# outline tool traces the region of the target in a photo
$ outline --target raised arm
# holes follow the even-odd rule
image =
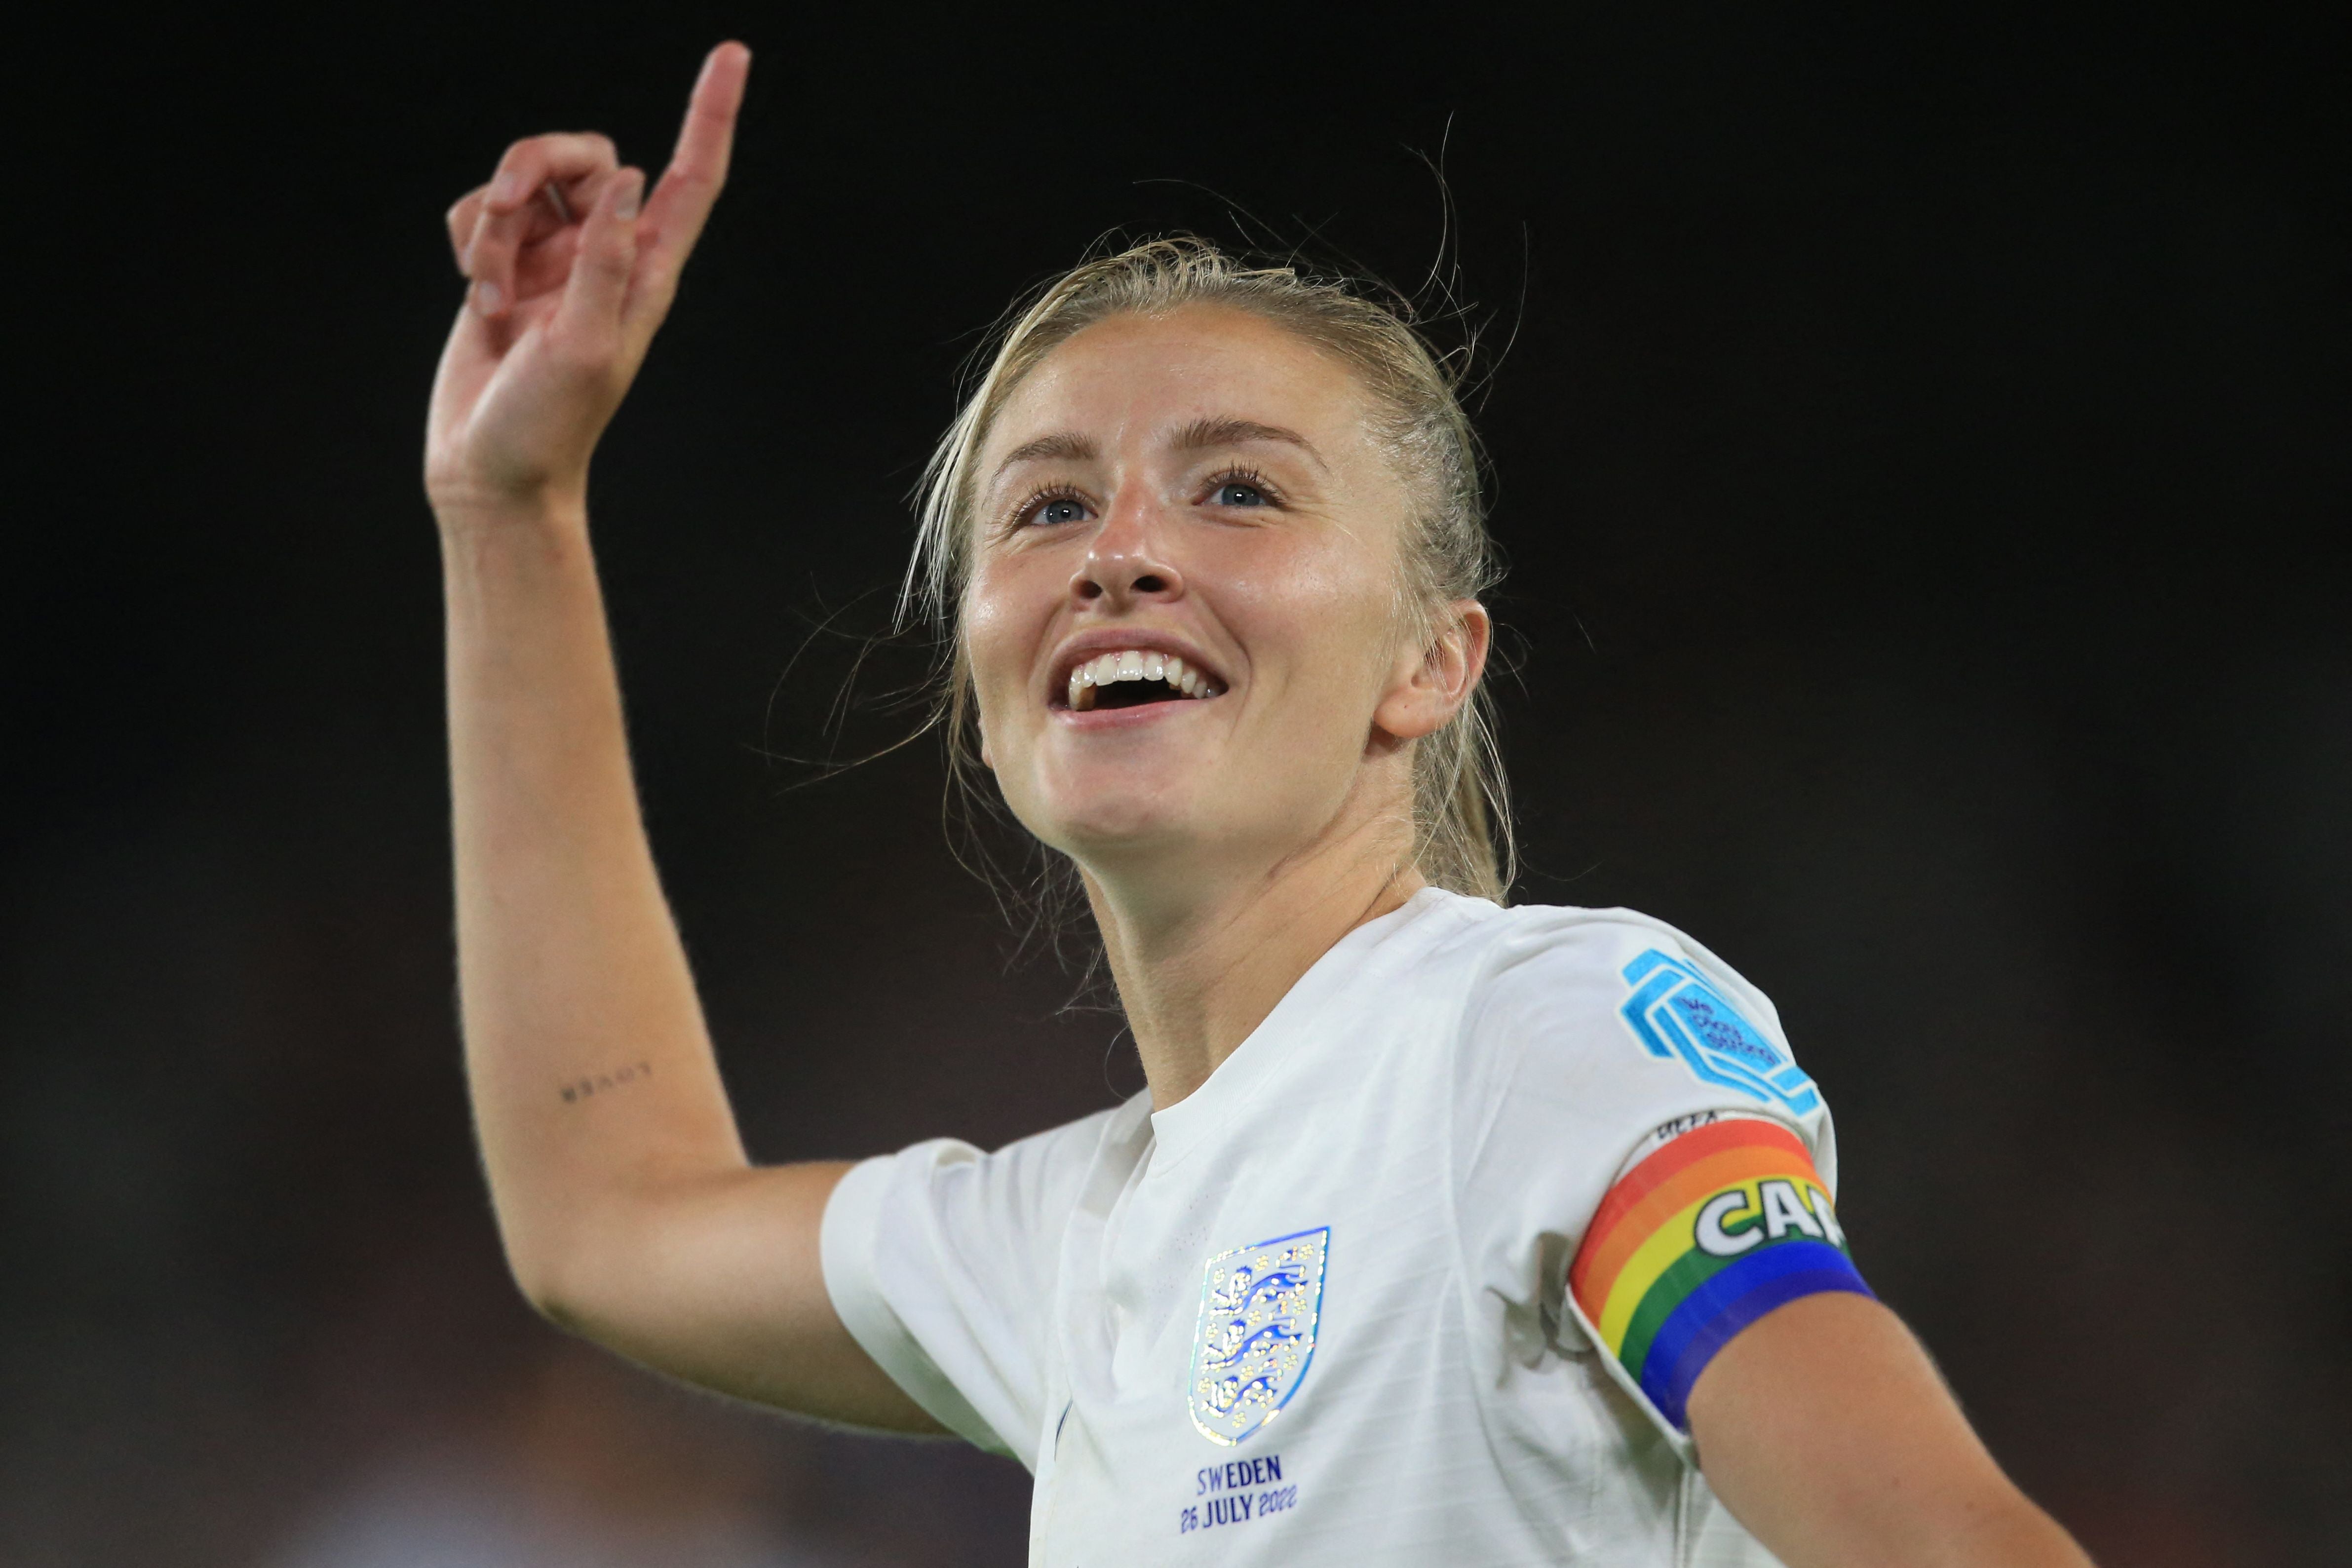
[[[598,135],[542,135],[510,147],[493,179],[451,209],[449,233],[470,289],[442,358],[430,407],[425,479],[444,546],[460,994],[468,1079],[496,1213],[517,1281],[549,1317],[656,1368],[739,1396],[863,1426],[934,1429],[843,1329],[823,1283],[816,1237],[840,1165],[752,1168],[744,1153],[640,819],[585,514],[588,460],[672,302],[680,271],[724,181],[750,55],[731,43],[712,51],[698,81],[672,163],[652,192]]]

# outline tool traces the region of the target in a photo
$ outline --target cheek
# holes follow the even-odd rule
[[[1352,541],[1339,548],[1302,552],[1286,560],[1265,562],[1265,570],[1237,574],[1229,584],[1229,603],[1243,641],[1278,655],[1283,686],[1324,705],[1319,716],[1345,726],[1369,716],[1393,658],[1395,598],[1391,583]]]
[[[1007,706],[1025,699],[1031,664],[1045,621],[1051,618],[1051,602],[1033,602],[1038,596],[1025,591],[1024,574],[1000,562],[981,564],[965,594],[961,621],[964,646],[979,703],[984,731],[998,729]]]

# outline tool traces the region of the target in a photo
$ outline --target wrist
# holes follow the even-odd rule
[[[584,504],[550,497],[535,501],[509,500],[498,503],[436,504],[445,579],[452,590],[468,594],[496,582],[514,583],[567,577],[583,568],[593,578],[593,558]]]
[[[550,490],[526,494],[435,494],[429,498],[445,545],[496,534],[563,538],[584,534],[588,524],[584,494]]]

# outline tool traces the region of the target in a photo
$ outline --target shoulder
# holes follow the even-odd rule
[[[1424,961],[1458,976],[1473,1022],[1495,1026],[1530,1019],[1555,1021],[1569,1016],[1622,1012],[1634,995],[1647,990],[1661,998],[1686,992],[1692,1003],[1712,995],[1727,1024],[1785,1053],[1780,1017],[1767,996],[1693,937],[1663,921],[1630,909],[1528,904],[1502,908],[1485,901],[1446,894],[1442,923],[1433,919]]]
[[[1765,994],[1703,945],[1666,923],[1632,910],[1530,905],[1500,910],[1486,904],[1487,913],[1449,937],[1465,973],[1456,1070],[1469,1106],[1513,1098],[1575,1107],[1578,1121],[1602,1116],[1627,1134],[1703,1110],[1747,1106],[1807,1130],[1822,1109],[1820,1090],[1796,1061],[1776,1009]]]
[[[984,1260],[1025,1259],[1032,1267],[1050,1250],[1099,1161],[1141,1117],[1132,1101],[987,1152],[960,1138],[933,1138],[861,1162],[845,1174],[828,1201],[823,1227],[828,1270],[859,1277],[891,1273],[890,1261],[919,1258],[928,1270],[952,1258],[967,1270],[995,1267]]]
[[[862,1165],[854,1175],[931,1207],[993,1210],[1008,1222],[1067,1206],[1103,1152],[1148,1118],[1148,1102],[1141,1097],[987,1151],[962,1140],[944,1137],[927,1140]]]
[[[1502,907],[1489,901],[1428,887],[1409,904],[1410,921],[1381,941],[1365,978],[1391,977],[1423,990],[1436,985],[1457,990],[1475,1007],[1507,999],[1535,1000],[1606,983],[1645,951],[1659,947],[1719,965],[1705,949],[1669,925],[1632,910],[1531,904]]]
[[[1777,1041],[1781,1031],[1777,1012],[1764,994],[1703,945],[1672,925],[1633,910],[1530,904],[1503,909],[1486,904],[1486,917],[1465,923],[1454,938],[1472,961],[1474,1000],[1489,1011],[1520,1009],[1544,1012],[1583,1007],[1621,1008],[1633,992],[1673,976],[1719,994],[1735,1011],[1760,1025],[1750,1030]]]

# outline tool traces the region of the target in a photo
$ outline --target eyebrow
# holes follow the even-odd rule
[[[1178,451],[1192,451],[1269,442],[1297,446],[1321,467],[1324,462],[1313,444],[1298,433],[1286,428],[1237,417],[1212,416],[1193,421],[1177,431],[1170,444]],[[998,465],[998,476],[1019,464],[1039,461],[1094,460],[1100,453],[1092,439],[1074,432],[1061,432],[1040,436],[1013,448]]]
[[[1321,466],[1323,460],[1310,441],[1293,430],[1242,418],[1213,416],[1195,421],[1177,432],[1171,444],[1176,450],[1197,450],[1268,442],[1294,445]]]
[[[1037,437],[1012,450],[999,464],[997,472],[1000,476],[1006,470],[1021,463],[1045,460],[1086,460],[1095,458],[1098,454],[1096,444],[1085,436],[1075,433],[1064,432]]]

